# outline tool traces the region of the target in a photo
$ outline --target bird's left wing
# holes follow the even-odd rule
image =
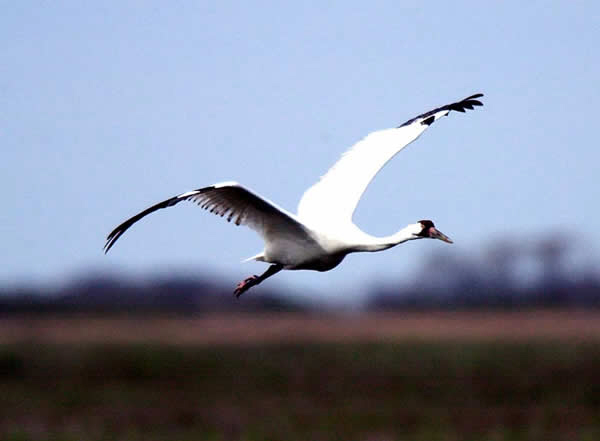
[[[197,203],[200,207],[222,217],[227,215],[226,220],[233,221],[237,225],[246,225],[261,235],[265,240],[279,236],[289,236],[310,238],[310,232],[290,213],[235,182],[224,182],[215,185],[187,192],[158,203],[130,218],[114,229],[108,236],[104,249],[105,253],[109,251],[114,244],[133,224],[154,211],[173,206],[183,201],[189,201]]]
[[[351,222],[353,213],[365,189],[381,168],[395,155],[413,141],[435,121],[451,111],[466,112],[464,110],[483,105],[478,99],[484,94],[475,94],[460,101],[439,107],[409,120],[395,128],[373,132],[356,144],[340,158],[322,178],[305,192],[298,206],[298,218],[310,226],[325,228],[336,228]]]

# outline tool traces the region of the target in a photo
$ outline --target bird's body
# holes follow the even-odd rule
[[[461,112],[483,104],[475,99],[483,94],[476,94],[461,101],[443,106],[418,116],[395,128],[373,132],[356,144],[315,184],[306,191],[300,201],[297,216],[291,213],[235,182],[225,182],[184,193],[152,206],[121,224],[109,234],[105,247],[106,253],[120,236],[134,223],[156,210],[172,206],[182,201],[191,201],[239,225],[246,225],[261,235],[265,243],[265,250],[249,259],[272,264],[263,275],[250,277],[239,283],[234,293],[238,296],[253,286],[283,269],[327,271],[339,265],[347,254],[355,252],[371,252],[384,250],[409,240],[424,238],[435,238],[451,243],[449,239],[435,228],[432,222],[427,220],[411,224],[394,234],[384,237],[374,237],[364,232],[352,222],[353,213],[365,189],[380,169],[396,154],[413,141],[435,121],[453,110]]]

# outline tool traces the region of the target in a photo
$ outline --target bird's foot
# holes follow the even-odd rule
[[[233,293],[237,298],[246,291],[257,283],[259,276],[255,275],[254,275],[250,277],[249,277],[238,283],[238,284],[236,288]]]

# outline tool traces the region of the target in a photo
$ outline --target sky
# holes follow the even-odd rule
[[[0,213],[0,284],[60,282],[91,270],[142,277],[179,273],[216,275],[233,286],[246,276],[264,271],[265,264],[239,262],[263,249],[261,239],[250,229],[235,227],[189,203],[157,212],[132,227],[106,256],[102,251],[106,235],[120,222],[153,204],[185,191],[234,179],[294,213],[300,197],[345,151],[371,131],[393,127],[429,109],[481,92],[485,106],[464,114],[453,113],[436,123],[414,143],[392,160],[369,186],[355,213],[355,223],[370,234],[387,235],[420,219],[432,219],[456,244],[418,240],[381,253],[353,254],[331,272],[286,271],[265,282],[292,295],[336,301],[358,300],[368,284],[411,279],[428,256],[439,251],[477,254],[492,240],[523,240],[543,233],[579,235],[586,248],[595,249],[600,239],[598,176],[600,157],[595,118],[600,101],[600,3],[591,1],[421,2],[376,1],[286,2],[21,1],[0,3],[0,125],[2,209]]]

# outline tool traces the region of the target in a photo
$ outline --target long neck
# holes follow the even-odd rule
[[[383,237],[374,237],[370,236],[368,241],[356,247],[356,251],[370,252],[381,251],[390,248],[407,241],[419,238],[420,237],[414,235],[415,229],[415,225],[409,225],[392,235]]]

